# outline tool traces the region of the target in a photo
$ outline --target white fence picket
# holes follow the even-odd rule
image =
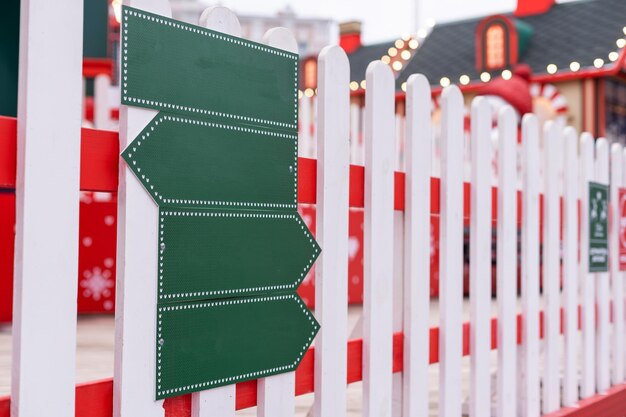
[[[295,372],[290,372],[260,379],[258,380],[258,415],[261,417],[287,417],[293,415],[295,407]],[[290,30],[280,27],[268,30],[265,34],[263,38],[264,43],[270,46],[286,50],[294,53],[298,53],[298,47],[297,42]]]
[[[619,234],[621,217],[619,193],[619,188],[623,186],[623,167],[624,161],[623,148],[621,144],[615,143],[611,146],[610,174],[610,193],[609,202],[610,206],[609,249],[609,254],[613,316],[612,347],[611,363],[612,375],[611,383],[615,385],[624,382],[624,286],[623,281],[624,275],[620,270],[620,238]]]
[[[236,390],[236,386],[234,384],[214,389],[192,393],[191,417],[207,417],[218,415],[221,417],[234,417],[235,413]],[[204,10],[199,19],[199,25],[207,28],[234,36],[241,36],[241,28],[240,23],[236,15],[228,8],[221,6],[213,6]]]
[[[12,395],[11,408],[13,417],[37,417],[46,415],[63,417],[74,415],[77,292],[80,154],[80,128],[82,97],[82,1],[65,1],[62,5],[44,0],[23,0],[21,4],[20,53],[17,132],[15,275],[13,299],[13,328]],[[54,62],[55,71],[50,72],[50,64]],[[61,96],[64,104],[59,106]]]
[[[564,148],[563,221],[563,272],[562,276],[564,299],[564,362],[563,385],[563,405],[572,407],[578,400],[578,351],[577,346],[579,337],[578,326],[578,301],[579,297],[578,274],[578,158],[577,153],[578,145],[576,129],[569,127],[564,130]]]
[[[490,373],[491,333],[491,303],[492,297],[491,246],[492,242],[491,139],[492,118],[489,103],[485,98],[480,97],[473,100],[471,114],[472,119],[471,136],[471,169],[470,248],[470,339],[471,361],[470,404],[469,417],[487,417],[491,415],[491,377]]]
[[[596,351],[597,390],[601,393],[606,391],[610,385],[609,357],[610,353],[610,310],[609,275],[607,272],[595,273],[597,294],[596,295],[597,320]],[[609,146],[607,140],[603,138],[598,138],[595,144],[596,151],[595,166],[595,181],[602,184],[609,185]]]
[[[595,393],[595,287],[594,276],[588,272],[589,268],[589,206],[589,183],[594,177],[594,159],[593,138],[590,134],[585,132],[580,136],[579,171],[580,219],[580,240],[579,283],[581,288],[582,326],[582,361],[581,368],[582,372],[581,385],[581,398],[587,398]]]
[[[458,417],[461,413],[462,306],[463,300],[462,276],[463,270],[463,150],[464,141],[463,122],[463,97],[457,86],[444,88],[441,99],[442,105],[441,176],[440,189],[441,208],[440,227],[440,279],[439,283],[440,311],[440,333],[439,337],[440,359],[439,416],[444,417]]]
[[[368,65],[366,76],[367,89],[365,111],[365,210],[364,233],[365,243],[364,266],[363,381],[363,416],[368,417],[391,416],[392,384],[392,324],[393,224],[393,174],[394,148],[393,144],[394,130],[394,82],[391,69],[379,60]]]
[[[561,154],[560,143],[560,131],[556,123],[548,122],[544,129],[544,180],[543,209],[543,273],[542,277],[544,297],[544,338],[545,344],[543,370],[543,414],[555,411],[560,407],[560,377],[559,373],[560,323],[560,256],[558,170],[559,163],[555,156]]]
[[[539,275],[539,223],[540,214],[539,199],[539,174],[540,170],[539,137],[539,128],[536,116],[532,115],[525,115],[522,122],[522,225],[521,248],[522,252],[521,267],[522,318],[521,372],[522,376],[521,399],[520,397],[522,415],[528,417],[540,417],[539,354]]]
[[[517,242],[515,238],[517,231],[517,167],[516,160],[517,138],[517,125],[513,109],[507,106],[500,111],[498,119],[498,135],[499,139],[498,154],[499,175],[498,179],[497,248],[497,288],[498,310],[498,366],[497,381],[498,417],[515,417],[517,412],[516,404],[517,400],[517,391],[516,387],[517,375],[517,328],[514,324],[516,319],[517,278]]]
[[[157,306],[157,240],[158,209],[135,175],[120,161],[118,201],[117,263],[115,347],[113,417],[160,417],[164,416],[163,401],[155,401],[155,382],[157,378],[155,371],[156,356]],[[120,106],[120,149],[124,149],[156,115],[158,111],[125,106]],[[166,16],[172,16],[169,1],[125,0],[123,4]]]
[[[324,250],[316,264],[315,298],[316,302],[315,314],[321,327],[316,339],[315,360],[315,392],[314,417],[337,416],[346,416],[347,344],[348,264],[349,165],[350,145],[348,140],[349,124],[349,64],[345,52],[339,46],[331,46],[322,50],[319,57],[318,74],[319,107],[318,136],[318,162],[316,239]]]
[[[423,417],[428,415],[429,400],[428,391],[429,346],[430,274],[430,183],[432,138],[431,117],[431,96],[428,81],[423,75],[412,75],[407,81],[406,132],[406,174],[404,254],[404,314],[403,323],[404,333],[403,404],[403,417]]]

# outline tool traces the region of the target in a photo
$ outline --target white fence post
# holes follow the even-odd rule
[[[578,326],[578,304],[579,296],[578,273],[578,161],[577,151],[578,145],[576,130],[569,126],[564,132],[564,163],[563,228],[563,271],[562,275],[564,297],[564,361],[563,384],[563,405],[572,407],[578,400],[578,351],[577,346],[579,337]]]
[[[464,142],[463,123],[463,97],[458,87],[452,86],[444,89],[442,96],[441,180],[440,187],[441,210],[440,225],[440,285],[439,289],[440,305],[440,333],[439,338],[440,362],[439,417],[458,417],[461,413],[462,317],[463,289],[462,281],[463,267],[463,149]]]
[[[597,291],[596,296],[597,319],[596,354],[597,388],[598,392],[605,392],[610,386],[609,360],[610,350],[610,313],[609,274],[605,272],[595,274]],[[609,146],[606,138],[598,138],[596,142],[595,175],[595,181],[605,185],[609,185]]]
[[[323,49],[319,56],[318,81],[318,162],[316,239],[324,250],[317,261],[315,284],[315,315],[321,327],[316,339],[315,354],[315,394],[314,417],[337,416],[346,416],[347,404],[346,392],[347,370],[347,309],[348,257],[349,171],[350,145],[348,140],[349,126],[349,64],[345,52],[339,46],[330,46]]]
[[[221,417],[234,417],[235,413],[236,391],[236,385],[234,384],[208,390],[192,393],[191,417],[209,417],[218,415]],[[221,6],[213,6],[204,10],[199,19],[199,25],[214,30],[234,36],[241,36],[241,29],[239,21],[235,14],[228,8]]]
[[[595,284],[593,274],[589,273],[589,212],[589,183],[594,177],[594,162],[593,137],[588,133],[582,133],[580,140],[579,182],[580,204],[580,257],[579,272],[582,300],[582,365],[581,398],[587,398],[595,393],[595,313]]]
[[[525,115],[522,122],[522,231],[521,242],[522,248],[521,271],[522,301],[522,366],[521,371],[522,375],[521,404],[522,415],[528,417],[540,417],[539,354],[539,273],[540,269],[539,256],[539,218],[540,214],[539,199],[539,179],[540,165],[539,142],[539,128],[536,116],[532,115]]]
[[[406,111],[406,160],[404,258],[404,316],[403,320],[404,334],[403,405],[403,417],[422,417],[428,415],[429,400],[428,393],[429,344],[430,274],[430,185],[432,130],[431,125],[431,93],[428,81],[423,75],[410,75],[407,84]]]
[[[498,165],[499,169],[498,182],[497,246],[497,288],[498,310],[498,364],[497,383],[498,417],[515,417],[517,412],[516,402],[517,398],[516,382],[517,378],[517,337],[516,314],[517,280],[517,167],[516,159],[517,139],[517,125],[513,109],[508,106],[500,110],[498,121],[498,135],[499,139],[498,154]]]
[[[164,416],[163,401],[155,401],[157,306],[157,238],[158,208],[140,182],[120,159],[118,203],[117,265],[114,387],[113,417],[160,417]],[[156,115],[158,111],[125,106],[120,107],[120,149],[124,149]],[[123,4],[170,17],[172,12],[168,0],[125,0]],[[122,29],[122,38],[127,33]]]
[[[394,79],[390,68],[379,60],[368,65],[366,76],[367,89],[366,96],[365,133],[365,208],[364,233],[365,244],[364,261],[363,386],[363,417],[391,416],[392,400],[392,342],[393,250],[394,230],[393,226],[394,170]]]
[[[559,352],[560,342],[560,257],[559,234],[560,227],[559,218],[558,168],[559,163],[556,159],[561,153],[559,147],[561,131],[556,123],[548,122],[544,127],[544,156],[543,231],[543,262],[544,322],[544,337],[545,345],[543,391],[543,414],[555,411],[560,407],[560,378],[559,374],[560,362]]]
[[[295,372],[290,372],[259,379],[258,384],[258,413],[259,417],[287,417],[293,415],[295,407]],[[263,42],[270,46],[286,50],[294,53],[298,53],[298,48],[296,40],[291,32],[287,28],[278,27],[268,30],[263,37]]]
[[[615,143],[611,147],[611,160],[610,195],[609,202],[610,206],[609,249],[609,256],[612,291],[613,311],[612,352],[611,360],[612,376],[612,385],[621,384],[624,380],[624,286],[623,281],[624,275],[620,270],[620,222],[621,218],[619,194],[619,188],[623,186],[623,166],[624,162],[622,145]]]
[[[21,0],[21,10],[16,187],[16,219],[12,384],[11,412],[13,417],[67,417],[74,416],[78,241],[81,104],[83,1],[69,0],[61,2],[42,0]],[[63,97],[63,105],[59,106],[59,97]],[[50,71],[50,63],[54,63],[54,71]]]
[[[491,283],[492,275],[491,266],[492,252],[491,248],[492,238],[491,139],[492,117],[488,101],[483,97],[477,97],[472,104],[471,115],[472,121],[470,147],[471,145],[471,162],[470,257],[470,339],[471,361],[470,403],[469,417],[487,417],[491,415],[491,377],[490,372],[491,334],[491,310],[492,292]]]

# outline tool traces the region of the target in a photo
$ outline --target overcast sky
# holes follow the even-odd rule
[[[437,22],[447,21],[505,11],[513,11],[518,0],[221,0],[220,3],[231,8],[237,13],[271,15],[288,5],[300,16],[330,18],[340,22],[354,19],[363,21],[363,38],[365,43],[369,43],[396,38],[405,33],[415,33],[416,29],[425,25],[428,18],[432,18]],[[419,4],[419,26],[415,23],[417,19],[416,4]],[[210,0],[200,0],[206,3],[216,3]]]
[[[503,11],[512,11],[516,4],[516,0],[222,0],[220,3],[231,8],[237,13],[271,15],[289,4],[299,16],[332,18],[337,21],[342,21],[355,19],[363,21],[363,40],[368,43],[399,37],[404,33],[414,33],[417,27],[415,23],[416,15],[415,6],[419,3],[420,26],[425,24],[427,17],[439,22]]]

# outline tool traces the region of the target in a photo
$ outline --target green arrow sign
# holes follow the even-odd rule
[[[121,100],[123,104],[161,110],[177,114],[217,117],[226,121],[272,127],[279,129],[297,129],[298,71],[299,56],[293,53],[210,30],[132,8],[126,7],[123,11]]]
[[[319,325],[298,296],[292,293],[268,296],[228,299],[204,302],[170,304],[158,307],[157,358],[157,376],[156,387],[157,399],[198,391],[295,370],[319,329]]]
[[[297,194],[297,135],[249,126],[218,123],[211,119],[200,119],[168,115],[160,112],[121,155],[159,205],[186,207],[226,207],[282,209],[295,209]]]
[[[321,251],[297,212],[297,177],[298,55],[124,6],[122,26],[122,103],[160,111],[122,153],[124,160],[159,207],[158,288],[157,374],[156,398],[163,398],[295,370],[320,327],[295,292]]]
[[[589,182],[589,272],[608,272],[608,186],[594,182]]]
[[[175,301],[222,298],[297,289],[320,252],[319,247],[297,213],[264,212],[197,210],[175,210],[166,208],[160,210],[160,230],[159,301]]]

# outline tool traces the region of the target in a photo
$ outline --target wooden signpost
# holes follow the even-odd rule
[[[156,399],[160,399],[296,370],[320,326],[295,292],[321,251],[297,211],[297,93],[298,55],[126,6],[123,10],[122,81],[122,104],[159,111],[122,153],[123,159],[159,208],[157,230],[157,283],[156,378]]]

